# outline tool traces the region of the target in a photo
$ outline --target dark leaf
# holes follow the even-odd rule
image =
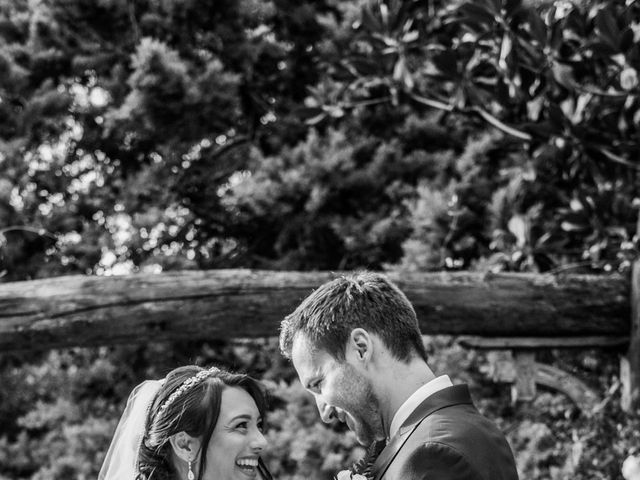
[[[305,120],[312,117],[325,113],[324,109],[320,107],[305,107],[294,110],[294,113],[299,117]]]
[[[558,130],[562,130],[565,121],[565,117],[561,109],[557,103],[550,103],[548,107],[548,113],[550,122],[553,127]]]
[[[557,265],[548,254],[540,252],[533,253],[533,259],[536,265],[541,272],[549,271]]]
[[[502,0],[480,0],[479,3],[483,3],[486,7],[488,11],[489,11],[496,16],[500,15],[501,14],[502,4]]]
[[[563,22],[558,21],[553,23],[551,27],[551,34],[550,45],[554,50],[558,50],[563,43],[564,39],[563,33],[564,29]]]
[[[627,27],[620,36],[619,47],[620,51],[625,52],[633,46],[634,42],[634,34],[633,30],[629,27]]]
[[[450,76],[455,76],[457,73],[457,60],[456,56],[454,52],[450,50],[446,50],[436,54],[432,58],[434,65],[444,74]]]
[[[590,228],[589,219],[583,213],[579,212],[574,212],[570,211],[564,215],[560,224],[561,229],[565,231],[582,231],[586,230]]]
[[[533,39],[537,41],[541,45],[545,45],[547,36],[547,28],[544,22],[537,11],[532,8],[529,12],[528,20],[529,30],[531,34]]]
[[[477,88],[472,85],[466,85],[464,90],[466,97],[471,104],[478,105],[478,104],[483,105],[486,100],[487,95],[481,89]]]
[[[610,44],[606,42],[599,41],[595,41],[586,44],[583,48],[585,50],[590,50],[598,56],[603,57],[609,57],[617,53],[618,53],[616,48]]]
[[[406,24],[408,11],[406,8],[403,8],[404,4],[403,0],[392,0],[388,2],[389,6],[389,12],[390,30],[397,30],[402,24]],[[411,20],[410,16],[408,20]]]
[[[464,3],[458,10],[462,15],[463,20],[474,23],[481,26],[485,29],[490,29],[495,22],[495,18],[493,14],[483,6],[473,3]]]
[[[513,16],[522,5],[522,0],[506,0],[505,5],[505,10],[508,16]]]
[[[620,31],[613,16],[609,9],[603,8],[598,11],[595,18],[595,25],[601,39],[602,39],[613,48],[616,49],[619,43]]]
[[[509,100],[509,89],[504,81],[501,81],[496,84],[495,93],[500,104],[508,104]]]
[[[363,76],[367,76],[374,75],[380,72],[380,65],[368,59],[360,57],[354,57],[356,58],[351,58],[347,61],[344,62],[345,67],[359,75]]]
[[[537,240],[536,245],[548,251],[558,250],[564,246],[569,241],[566,237],[561,235],[556,231],[552,232],[548,232],[544,234]]]
[[[538,138],[547,139],[552,136],[558,133],[558,129],[553,126],[547,121],[536,123],[528,123],[520,124],[518,128]]]
[[[564,17],[564,24],[565,30],[571,30],[580,36],[584,36],[586,27],[584,19],[578,8],[572,7],[568,14]]]
[[[362,10],[362,18],[361,23],[364,28],[370,31],[376,32],[380,31],[382,27],[379,20],[378,20],[369,7],[370,6],[365,6]]]

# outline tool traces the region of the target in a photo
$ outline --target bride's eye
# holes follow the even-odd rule
[[[248,422],[246,421],[241,421],[243,422],[238,423],[235,428],[239,430],[247,430],[248,428]]]

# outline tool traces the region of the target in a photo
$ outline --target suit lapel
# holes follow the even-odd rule
[[[375,473],[374,479],[377,480],[381,479],[406,442],[424,419],[433,413],[443,408],[454,405],[464,403],[472,403],[467,385],[456,385],[439,391],[425,399],[414,411],[404,423],[396,435],[390,441],[378,457],[374,465],[373,470]]]
[[[397,455],[404,444],[406,442],[417,426],[415,425],[414,429],[405,431],[404,434],[397,433],[390,441],[375,461],[373,468],[373,472],[375,472],[374,480],[379,480],[384,474],[393,460]]]

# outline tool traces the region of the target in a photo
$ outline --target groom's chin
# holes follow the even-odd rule
[[[365,447],[368,447],[370,444],[371,443],[368,437],[364,437],[356,433],[356,439],[359,444]]]
[[[372,435],[367,432],[363,432],[361,428],[354,428],[356,429],[351,428],[354,433],[359,444],[363,446],[367,447],[371,444],[374,439]]]

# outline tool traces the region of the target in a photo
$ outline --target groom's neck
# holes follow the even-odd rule
[[[418,357],[414,357],[408,362],[404,362],[392,359],[382,367],[379,377],[379,381],[377,385],[379,396],[383,401],[384,405],[383,410],[383,422],[387,435],[393,418],[404,402],[421,387],[435,378],[435,375],[424,360]]]

